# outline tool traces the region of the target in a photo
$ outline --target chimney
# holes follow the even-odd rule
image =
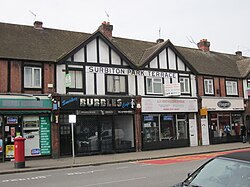
[[[242,56],[242,51],[237,51],[234,53],[238,56]]]
[[[164,42],[164,41],[165,40],[160,38],[156,40],[157,44]]]
[[[101,26],[99,26],[99,30],[106,36],[110,39],[112,39],[112,37],[113,25],[110,25],[110,22],[103,21]]]
[[[200,41],[197,45],[199,49],[205,52],[206,52],[210,51],[209,46],[210,48],[210,43],[211,42],[207,41],[207,39],[204,39],[200,40]]]
[[[43,22],[39,21],[35,21],[34,24],[34,28],[37,29],[43,29]]]

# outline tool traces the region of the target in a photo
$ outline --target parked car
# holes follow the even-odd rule
[[[218,156],[208,161],[187,177],[187,179],[180,183],[174,186],[177,187],[250,187],[250,151],[239,151],[241,152],[236,152]]]

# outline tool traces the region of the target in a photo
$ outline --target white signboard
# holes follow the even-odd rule
[[[169,84],[165,84],[165,96],[180,96],[181,94],[181,92],[180,83],[171,83]]]
[[[148,70],[137,70],[121,68],[109,67],[90,66],[86,66],[86,72],[89,73],[96,73],[107,74],[124,75],[131,75],[153,77],[159,77],[166,78],[164,77],[171,78],[177,78],[178,76],[178,74],[173,72],[163,72]]]
[[[177,99],[159,98],[142,98],[142,112],[198,112],[197,99]]]
[[[218,99],[206,98],[202,98],[202,108],[207,108],[209,112],[210,111],[217,111],[215,110],[223,111],[223,110],[227,111],[240,110],[244,110],[244,103],[243,98],[222,98]]]
[[[76,115],[69,115],[69,123],[76,123]]]

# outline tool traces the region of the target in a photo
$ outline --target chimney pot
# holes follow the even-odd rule
[[[164,39],[159,38],[159,39],[156,40],[156,41],[158,44],[164,42]]]
[[[236,51],[235,54],[239,56],[242,56],[242,51]]]
[[[112,39],[112,37],[113,25],[110,25],[110,22],[108,22],[104,21],[104,23],[103,21],[100,27],[99,25],[99,30],[106,36],[110,39]]]
[[[35,21],[34,24],[34,28],[37,29],[43,29],[43,22],[39,21]]]
[[[200,40],[200,41],[197,45],[199,49],[205,52],[210,51],[210,43],[211,42],[207,41],[207,39],[204,39]]]

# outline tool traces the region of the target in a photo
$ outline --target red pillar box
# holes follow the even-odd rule
[[[14,162],[15,168],[24,168],[25,166],[25,146],[24,142],[26,139],[21,137],[17,137],[15,138],[14,139],[14,154],[15,164]]]

